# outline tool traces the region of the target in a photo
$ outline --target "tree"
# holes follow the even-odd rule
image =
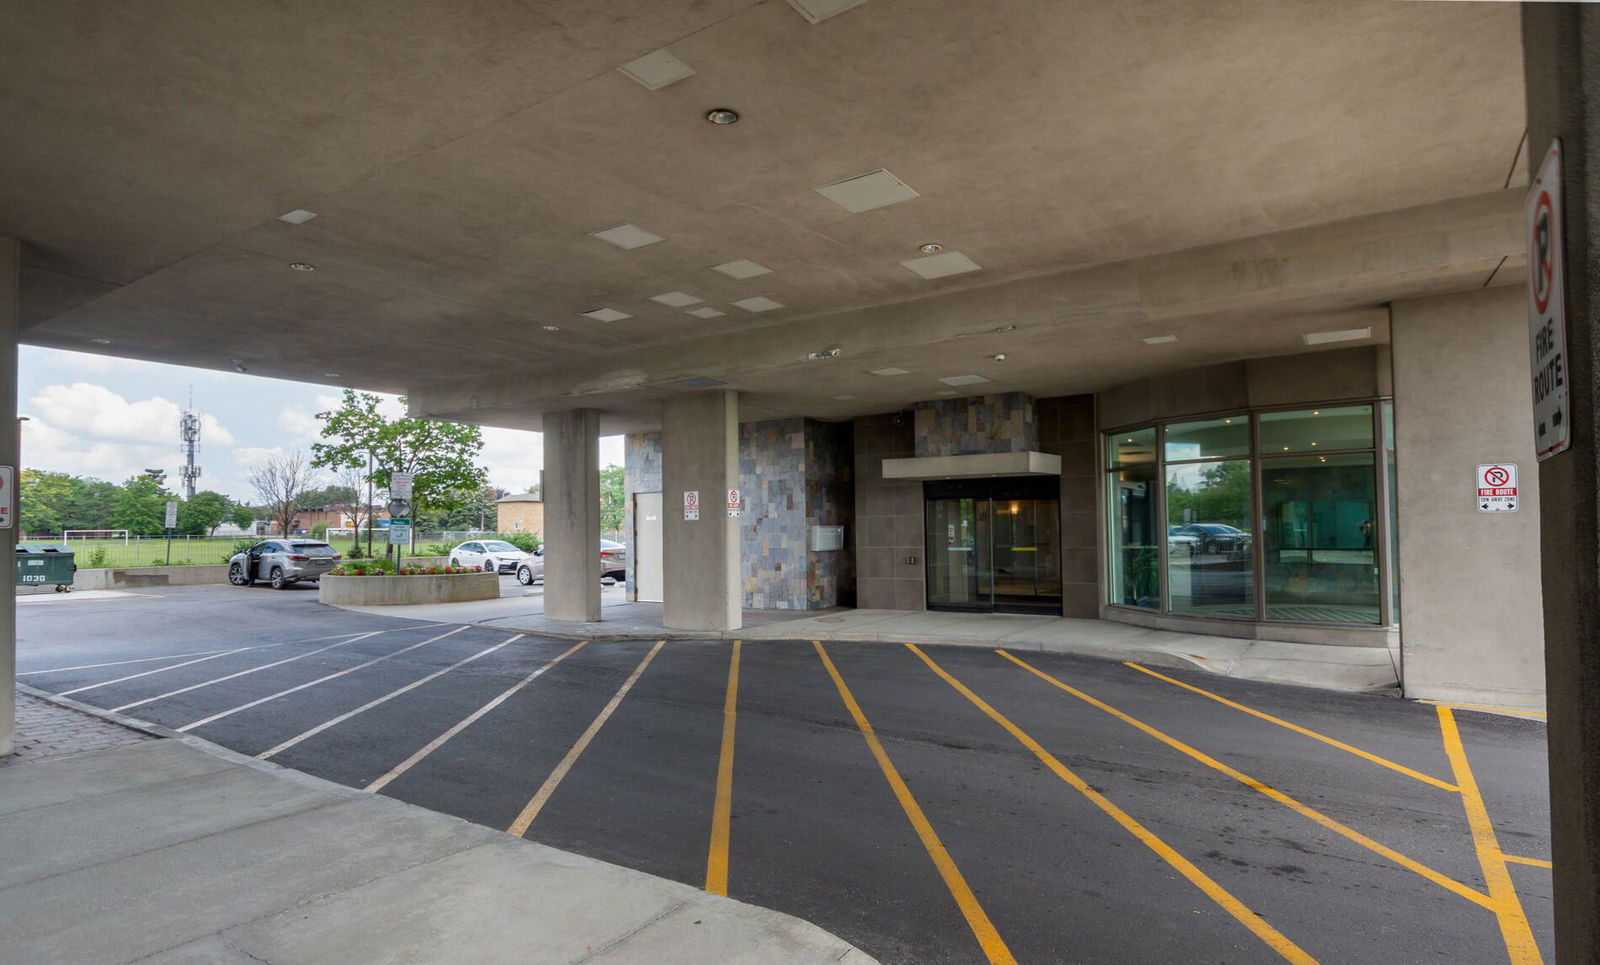
[[[209,535],[231,514],[233,507],[227,496],[216,491],[201,491],[179,505],[177,533],[188,535]]]
[[[298,452],[280,453],[267,458],[251,471],[249,480],[262,504],[262,508],[284,536],[290,535],[290,529],[303,495],[316,481],[316,470],[307,462],[303,454]]]
[[[1253,529],[1250,522],[1251,490],[1250,466],[1247,460],[1234,460],[1203,466],[1196,479],[1191,474],[1186,478],[1172,477],[1167,483],[1167,507],[1169,523],[1176,525],[1187,522],[1220,523],[1238,526],[1248,531]]]
[[[415,519],[431,513],[447,513],[487,482],[487,470],[476,461],[483,447],[480,427],[405,416],[392,421],[377,410],[382,400],[376,395],[345,389],[339,409],[317,413],[323,441],[312,444],[313,466],[320,468],[365,468],[370,458],[375,468],[373,475],[376,485],[388,489],[393,472],[413,473],[412,515]]]
[[[159,535],[165,532],[165,503],[173,496],[162,485],[157,477],[147,473],[131,477],[123,486],[116,500],[112,515],[113,526],[140,535]]]
[[[327,492],[341,494],[342,498],[330,501],[329,505],[339,505],[344,507],[347,515],[351,518],[353,530],[353,546],[360,548],[362,526],[369,526],[375,513],[375,508],[368,499],[368,481],[365,466],[345,466],[335,468],[335,484],[326,488]]]
[[[254,510],[248,505],[241,503],[233,507],[230,521],[241,530],[248,530],[252,529],[256,519]]]
[[[600,470],[600,522],[602,531],[613,532],[622,530],[625,524],[625,474],[623,466],[612,465]]]
[[[63,529],[74,528],[69,523],[73,505],[84,487],[84,480],[69,474],[31,469],[23,469],[19,483],[19,513],[22,532],[32,534],[59,534]]]

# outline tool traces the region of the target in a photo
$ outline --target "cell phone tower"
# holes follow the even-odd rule
[[[180,420],[180,432],[185,463],[179,470],[186,500],[194,497],[196,489],[196,480],[201,476],[201,468],[196,462],[198,453],[201,428],[200,418],[194,410],[191,391],[189,404],[182,414]]]

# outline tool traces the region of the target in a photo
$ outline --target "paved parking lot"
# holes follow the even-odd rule
[[[1530,720],[1063,656],[884,644],[698,641],[598,643],[526,636],[484,626],[423,625],[320,607],[312,592],[200,587],[31,606],[19,610],[19,670],[32,686],[183,731],[304,771],[802,916],[889,962],[1535,962],[1550,951],[1550,885],[1543,725]]]

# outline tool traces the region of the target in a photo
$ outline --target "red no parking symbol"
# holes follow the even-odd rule
[[[1508,471],[1501,467],[1496,466],[1486,470],[1484,475],[1486,483],[1493,487],[1503,487],[1509,482],[1510,476]]]

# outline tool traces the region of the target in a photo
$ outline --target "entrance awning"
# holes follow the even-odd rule
[[[882,465],[883,479],[918,480],[967,478],[994,476],[1059,476],[1061,472],[1061,459],[1058,455],[1034,451],[884,459]]]

